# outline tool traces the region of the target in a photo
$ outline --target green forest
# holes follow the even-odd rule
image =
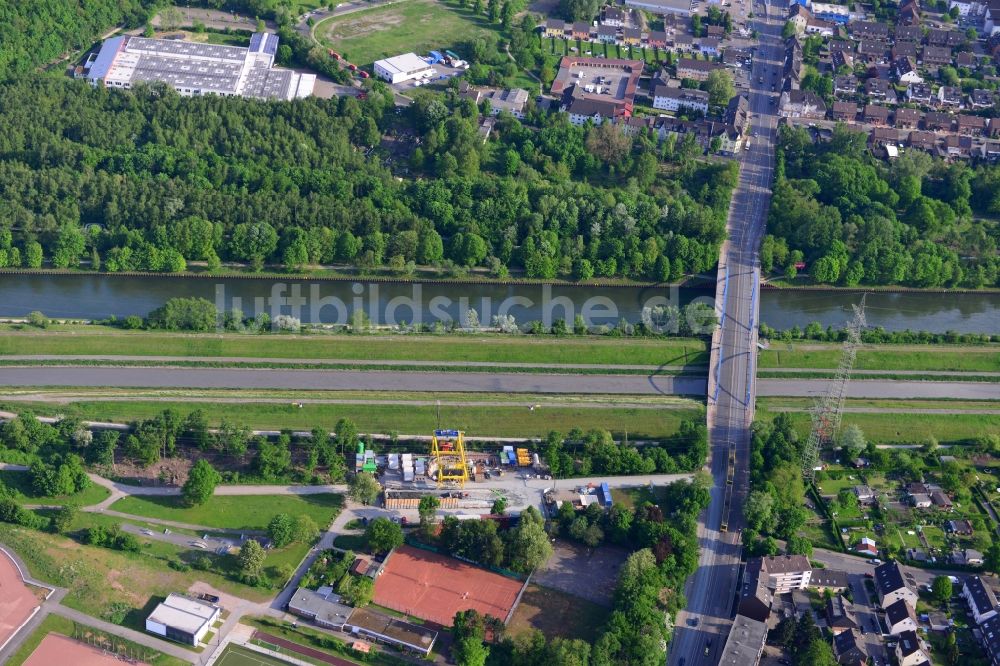
[[[805,260],[810,278],[819,283],[855,286],[859,284],[978,288],[998,286],[1000,226],[995,218],[1000,212],[1000,167],[943,161],[918,150],[907,151],[886,165],[872,157],[866,146],[866,135],[837,126],[830,141],[814,143],[806,129],[782,127],[774,192],[766,236],[760,252],[763,272],[784,271],[787,278],[796,277],[795,263]]]
[[[365,101],[352,98],[267,102],[217,97],[183,98],[159,86],[124,93],[93,88],[82,82],[33,77],[15,79],[0,86],[0,265],[74,267],[83,260],[106,271],[148,270],[180,271],[193,259],[217,266],[220,259],[300,269],[305,264],[343,263],[368,268],[451,262],[460,267],[490,266],[498,276],[520,267],[531,277],[615,275],[661,280],[712,268],[724,230],[725,213],[736,175],[735,165],[706,165],[688,159],[665,174],[642,137],[635,142],[610,127],[587,129],[570,126],[564,116],[539,116],[540,130],[529,129],[512,118],[502,119],[488,144],[477,133],[479,110],[453,93],[446,99],[423,99],[404,112],[396,112],[390,91],[376,83]],[[385,133],[403,145],[419,144],[395,172],[369,153]]]

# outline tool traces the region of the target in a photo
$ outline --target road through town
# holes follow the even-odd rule
[[[759,267],[757,252],[769,209],[777,124],[777,92],[780,88],[784,52],[780,40],[779,6],[755,2],[753,25],[760,37],[751,72],[749,104],[753,136],[751,147],[742,160],[739,179],[731,204],[727,224],[727,239],[720,252],[716,306],[721,322],[714,336],[708,383],[708,424],[710,435],[711,503],[699,521],[698,534],[700,549],[699,568],[686,585],[687,607],[678,616],[667,662],[674,665],[717,664],[729,630],[732,607],[737,588],[741,555],[739,534],[742,518],[742,499],[748,489],[749,426],[753,419],[756,391],[754,384],[759,303]],[[806,391],[821,389],[805,384],[801,388]]]

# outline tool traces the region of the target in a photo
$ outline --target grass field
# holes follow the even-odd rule
[[[509,632],[515,636],[533,629],[540,630],[548,638],[559,636],[569,639],[580,639],[588,642],[592,642],[607,619],[609,613],[608,609],[584,599],[549,588],[531,584],[525,591],[508,627]]]
[[[360,66],[368,66],[376,60],[412,51],[421,56],[432,50],[457,49],[461,43],[473,40],[479,34],[493,29],[483,15],[476,16],[471,10],[445,5],[434,0],[409,0],[387,6],[327,19],[316,26],[314,34],[325,44],[340,51],[346,59]]]
[[[50,614],[44,618],[37,628],[28,636],[18,649],[5,663],[8,666],[21,666],[49,633],[56,633],[71,637],[78,626],[75,622],[57,615]],[[187,666],[187,662],[172,656],[163,654],[143,646],[137,649],[144,651],[148,663],[152,666]],[[120,641],[134,647],[136,645],[128,641]]]
[[[309,430],[315,426],[332,430],[337,420],[346,417],[354,421],[362,432],[419,434],[432,431],[445,422],[472,435],[484,437],[543,437],[553,430],[565,432],[573,428],[590,429],[606,429],[617,435],[628,432],[630,438],[661,438],[675,433],[683,419],[703,418],[704,408],[692,401],[684,402],[682,408],[665,408],[676,403],[666,402],[664,409],[625,407],[595,408],[584,401],[577,407],[554,407],[528,396],[521,396],[519,403],[508,406],[478,406],[461,404],[461,396],[453,396],[450,403],[444,399],[439,409],[432,397],[423,397],[424,404],[352,404],[338,405],[305,403],[301,408],[289,403],[154,401],[89,401],[60,405],[33,402],[15,403],[8,400],[2,405],[14,410],[33,409],[38,415],[53,414],[73,415],[88,420],[127,422],[151,417],[169,407],[185,414],[198,409],[202,410],[211,424],[218,424],[223,418],[245,424],[256,429],[282,429]],[[383,399],[380,395],[368,394],[369,399]],[[479,396],[469,396],[469,400],[485,400]],[[532,411],[529,405],[542,405]]]
[[[462,361],[508,363],[527,363],[663,365],[708,365],[707,342],[695,339],[671,339],[665,340],[629,339],[626,343],[620,339],[591,336],[582,337],[474,335],[415,335],[409,336],[291,335],[181,334],[142,331],[132,332],[93,326],[66,332],[8,331],[0,332],[0,355],[107,355],[233,357],[257,358],[426,361]]]
[[[155,604],[171,592],[183,592],[199,580],[230,594],[253,601],[263,601],[271,597],[273,592],[241,585],[214,573],[197,571],[177,571],[168,567],[159,552],[172,551],[173,559],[177,559],[178,548],[157,542],[156,548],[143,547],[143,553],[131,554],[105,548],[86,546],[66,537],[0,523],[0,541],[12,549],[25,561],[31,574],[39,580],[69,589],[63,604],[95,617],[104,617],[113,603],[125,603],[131,608],[125,619],[124,625],[142,631],[145,619]]]
[[[163,519],[224,529],[265,529],[274,515],[281,513],[310,516],[322,530],[329,524],[342,507],[342,496],[334,494],[315,494],[317,495],[214,496],[202,505],[191,507],[183,506],[181,498],[174,496],[128,496],[112,504],[110,509],[138,516]]]
[[[855,424],[860,427],[869,440],[879,443],[909,443],[920,444],[935,436],[943,446],[958,441],[973,439],[1000,429],[1000,415],[944,414],[922,414],[914,412],[906,415],[895,413],[846,413],[843,417],[843,425]],[[810,418],[807,412],[791,412],[790,416],[800,436],[806,437],[810,429]],[[763,408],[758,410],[756,418],[760,420],[770,420],[778,412]]]
[[[1000,371],[1000,345],[968,346],[942,345],[869,345],[858,351],[855,368],[867,370],[927,370],[950,371]],[[762,370],[774,368],[813,368],[836,369],[841,358],[842,352],[840,345],[827,345],[819,343],[795,343],[789,344],[774,342],[770,350],[760,352],[758,366]]]
[[[107,488],[92,483],[90,487],[81,492],[70,495],[54,496],[41,496],[36,494],[31,485],[30,476],[27,472],[8,470],[0,470],[0,483],[12,494],[15,499],[28,504],[72,504],[78,506],[87,506],[101,502],[111,494]]]

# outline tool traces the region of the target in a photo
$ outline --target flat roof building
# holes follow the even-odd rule
[[[85,67],[84,76],[92,85],[103,85],[109,88],[129,89],[140,83],[165,83],[184,96],[212,94],[263,99],[281,99],[288,100],[312,95],[316,75],[273,67],[279,39],[273,33],[253,33],[249,48],[174,40],[154,39],[127,35],[106,40],[95,57],[91,58]]]
[[[689,16],[692,12],[692,4],[691,0],[624,0],[627,7],[644,10],[663,15],[668,14],[675,14],[683,16]]]
[[[419,653],[425,656],[429,655],[437,636],[437,632],[420,626],[409,623],[363,608],[357,608],[352,613],[344,630],[350,633],[360,635],[407,650]]]
[[[415,79],[432,77],[436,70],[424,59],[411,52],[393,57],[374,61],[374,71],[377,76],[392,84],[400,83]]]
[[[720,666],[746,666],[758,663],[763,649],[767,633],[767,623],[738,614],[734,620],[719,660]]]
[[[287,607],[290,613],[312,620],[319,626],[338,630],[343,628],[355,608],[339,603],[339,596],[326,594],[303,587],[299,587],[288,601]]]
[[[178,642],[197,646],[208,632],[212,625],[219,617],[221,609],[217,606],[200,602],[182,595],[170,593],[165,600],[156,607],[146,620],[145,627],[147,632]]]

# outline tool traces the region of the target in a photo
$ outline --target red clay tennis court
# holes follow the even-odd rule
[[[16,565],[4,552],[0,551],[0,645],[4,645],[31,615],[35,608],[39,606],[40,602],[31,589],[26,586]]]
[[[382,606],[449,627],[457,611],[471,609],[505,620],[519,593],[522,583],[449,557],[408,546],[402,546],[393,552],[381,574],[376,580],[374,591],[374,602]]]
[[[113,655],[101,650],[56,633],[50,633],[44,637],[22,666],[51,666],[56,663],[71,666],[121,666],[124,662]],[[134,665],[141,666],[140,662],[132,661]]]

